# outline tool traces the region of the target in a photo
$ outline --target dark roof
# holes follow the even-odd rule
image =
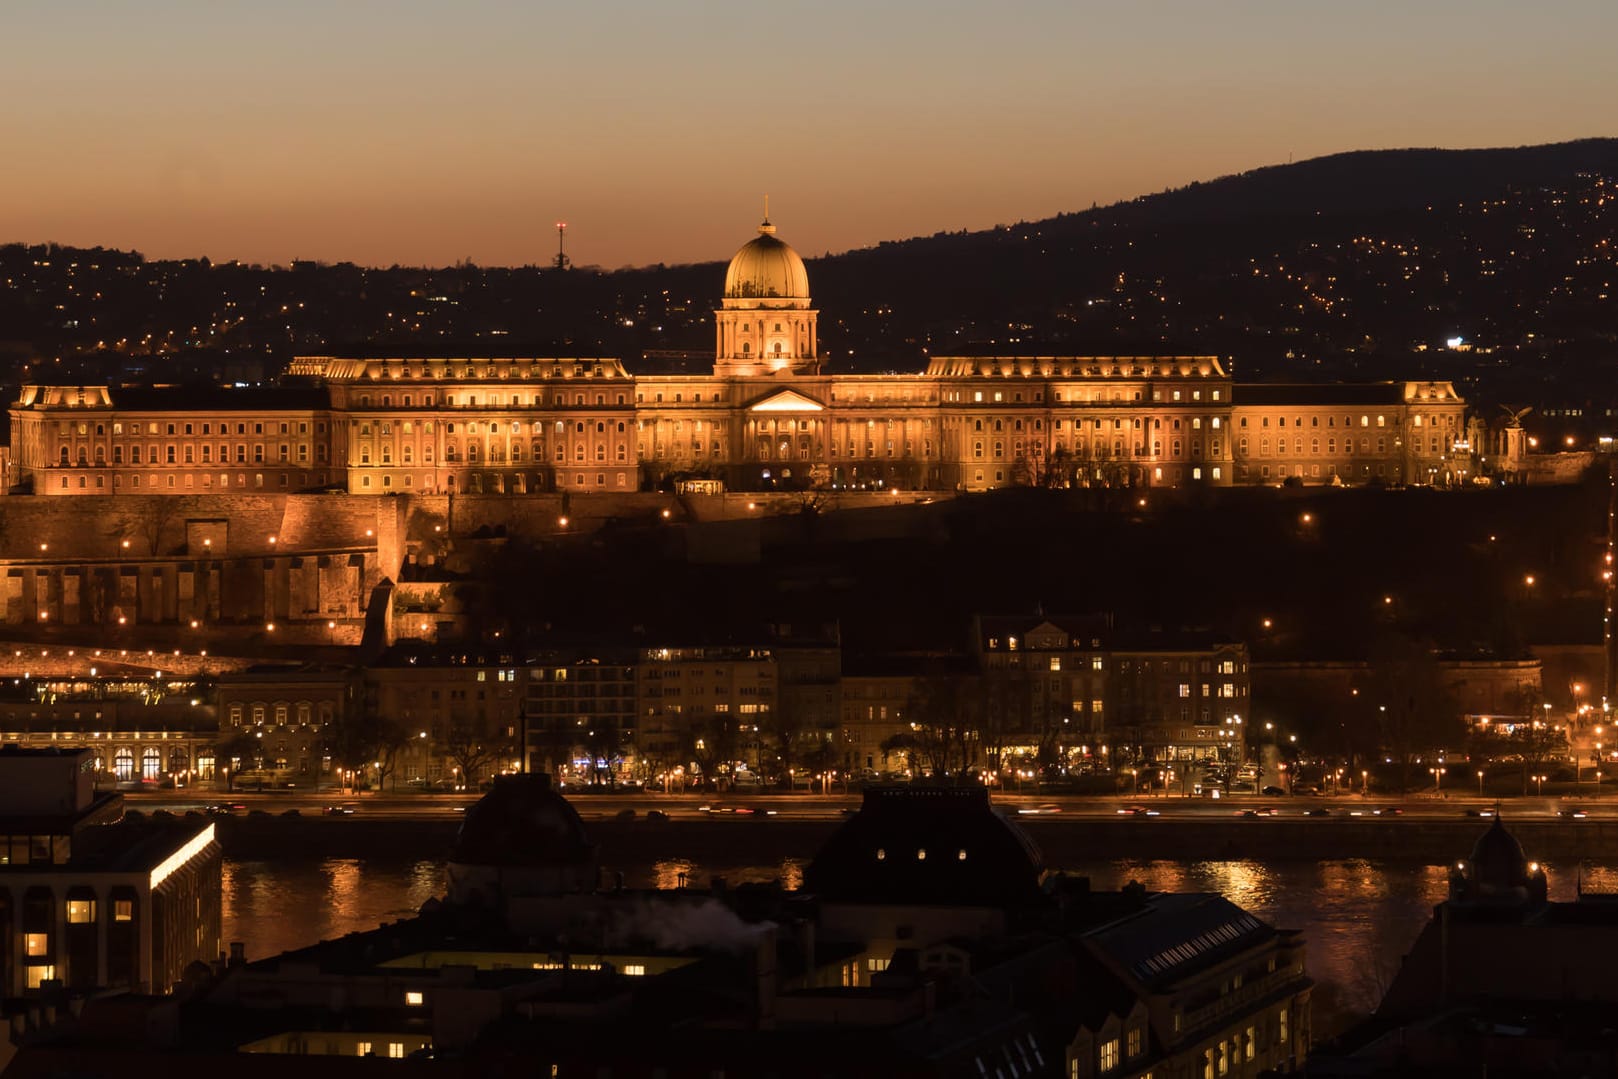
[[[523,774],[498,776],[491,791],[466,811],[450,860],[462,865],[513,865],[576,864],[591,860],[594,852],[578,813],[569,802],[551,787],[549,774]]]
[[[330,408],[329,392],[320,387],[283,385],[259,385],[237,388],[209,384],[148,387],[113,387],[109,390],[114,407],[121,410],[172,410],[269,412],[283,410],[309,410]]]
[[[65,868],[70,872],[80,871],[114,873],[140,872],[154,868],[212,824],[198,816],[188,815],[184,817],[126,818],[118,823],[85,828],[74,835],[70,860]]]
[[[1080,650],[1093,647],[1113,651],[1201,651],[1233,643],[1227,635],[1220,635],[1203,628],[1118,625],[1109,614],[1055,615],[1032,614],[1028,615],[981,615],[976,620],[979,636],[977,647],[984,650],[989,639],[1025,638],[1030,632],[1044,625],[1054,626],[1070,638],[1067,647]]]
[[[1119,967],[1149,986],[1162,985],[1276,934],[1274,929],[1220,895],[1197,893],[1156,894],[1130,915],[1085,933],[1086,938],[1111,958]]]
[[[1394,405],[1404,403],[1404,382],[1378,382],[1374,383],[1235,383],[1232,388],[1232,403],[1237,406],[1313,406]]]
[[[993,812],[986,788],[914,786],[867,789],[861,811],[832,834],[805,871],[805,889],[824,900],[863,903],[1009,907],[1028,904],[1039,898],[1044,859],[1022,828]]]

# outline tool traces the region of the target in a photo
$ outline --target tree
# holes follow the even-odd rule
[[[150,556],[156,557],[164,548],[164,540],[172,524],[181,514],[175,497],[158,495],[144,497],[135,505],[122,507],[123,511],[108,532],[109,538],[119,541],[138,538]]]
[[[683,731],[683,746],[687,760],[697,763],[703,782],[713,789],[722,771],[727,773],[736,756],[737,742],[737,726],[728,714],[693,716]]]
[[[235,780],[239,771],[248,764],[257,769],[262,760],[262,745],[260,740],[251,733],[237,729],[227,732],[222,732],[214,744],[216,775],[223,769],[227,782],[227,791],[233,792]]]
[[[509,754],[510,748],[503,741],[489,738],[464,720],[458,720],[450,726],[445,742],[445,752],[456,768],[459,779],[470,788],[475,786],[478,781],[478,776],[485,766]]]
[[[1446,683],[1445,675],[1430,646],[1400,633],[1389,633],[1373,641],[1365,686],[1360,696],[1374,712],[1372,716],[1383,751],[1399,765],[1401,788],[1408,791],[1413,767],[1419,757],[1432,756],[1458,742],[1461,735],[1458,707]]]
[[[1548,721],[1549,710],[1544,708],[1541,693],[1536,685],[1526,684],[1507,694],[1506,702],[1514,717],[1521,717],[1506,738],[1497,740],[1498,751],[1517,757],[1521,766],[1522,793],[1527,796],[1532,775],[1538,773],[1543,765],[1556,758],[1565,758],[1568,750],[1568,739],[1564,730]]]
[[[399,755],[410,740],[408,733],[396,719],[378,714],[364,695],[358,695],[352,708],[333,729],[328,748],[334,761],[342,768],[360,774],[373,767],[377,770],[377,786],[380,791],[386,779],[395,773]]]
[[[918,677],[905,707],[911,718],[916,754],[924,771],[938,780],[964,779],[977,764],[979,749],[979,739],[971,692],[961,676],[935,667]]]

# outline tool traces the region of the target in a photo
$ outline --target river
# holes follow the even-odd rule
[[[1308,969],[1316,981],[1316,1032],[1322,1038],[1373,1006],[1405,952],[1447,890],[1446,867],[1384,861],[1340,860],[1317,863],[1238,861],[1115,861],[1080,862],[1063,868],[1089,877],[1094,888],[1108,890],[1136,879],[1152,890],[1217,892],[1277,927],[1302,930],[1308,944]],[[427,899],[443,893],[444,860],[385,855],[361,858],[226,860],[224,867],[224,939],[246,942],[249,957],[265,957],[413,914]],[[717,875],[734,884],[780,878],[790,888],[801,883],[803,861],[791,858],[776,864],[699,864],[666,858],[625,876],[628,887],[677,887],[684,878],[698,885]],[[1574,864],[1547,864],[1552,899],[1571,900],[1577,890]],[[1586,864],[1581,868],[1587,889],[1618,892],[1618,866]]]

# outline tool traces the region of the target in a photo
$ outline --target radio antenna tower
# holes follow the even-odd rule
[[[558,270],[564,270],[569,267],[570,261],[565,253],[565,233],[568,226],[566,222],[558,221],[556,225],[558,237],[558,250],[553,263],[554,268]]]

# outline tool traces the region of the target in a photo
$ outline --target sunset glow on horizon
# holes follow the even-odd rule
[[[808,256],[914,236],[1046,217],[1247,169],[1353,149],[1520,145],[1611,134],[1618,75],[1607,54],[1618,30],[1618,7],[1601,0],[1560,0],[1535,7],[1505,3],[1152,3],[777,3],[529,5],[496,0],[243,4],[166,0],[136,6],[100,0],[68,5],[27,0],[7,7],[0,130],[9,165],[0,176],[0,240],[134,248],[149,256],[282,263],[298,258],[371,264],[545,264],[555,252],[555,221],[569,221],[568,251],[578,265],[621,266],[725,259],[752,234],[766,192],[783,237]]]

